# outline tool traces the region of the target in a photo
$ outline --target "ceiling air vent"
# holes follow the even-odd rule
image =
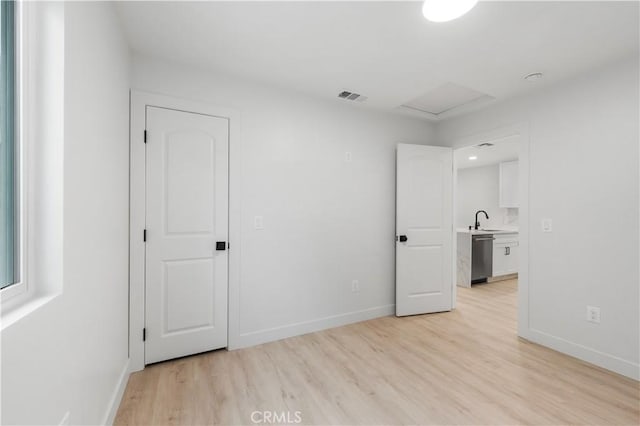
[[[338,97],[342,99],[353,101],[364,102],[367,98],[367,97],[360,94],[344,90],[338,94]]]

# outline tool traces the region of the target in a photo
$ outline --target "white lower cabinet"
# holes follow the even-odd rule
[[[495,238],[493,244],[493,271],[492,276],[498,276],[516,273],[518,272],[518,234],[499,234],[494,236]]]

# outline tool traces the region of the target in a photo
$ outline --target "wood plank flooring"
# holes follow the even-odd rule
[[[164,425],[251,424],[254,410],[289,414],[293,423],[298,411],[303,424],[483,424],[596,424],[603,425],[640,424],[640,388],[637,382],[516,337],[516,279],[458,289],[458,307],[454,312],[401,318],[387,317],[230,352],[222,350],[149,366],[131,376],[115,421],[115,425]],[[254,414],[254,420],[263,420],[263,414]]]

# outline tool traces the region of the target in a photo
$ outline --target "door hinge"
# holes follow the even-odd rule
[[[146,242],[147,240],[146,229],[144,229],[143,232],[143,242]]]
[[[143,328],[142,338],[144,342],[145,340],[146,342],[146,328]]]
[[[144,133],[144,143],[147,143],[147,131],[145,128]]]

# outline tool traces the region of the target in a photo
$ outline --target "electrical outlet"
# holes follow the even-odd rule
[[[600,308],[598,307],[591,306],[587,306],[587,316],[586,320],[589,322],[596,323],[600,323]]]
[[[352,153],[350,152],[345,152],[345,162],[351,162],[352,160]]]
[[[357,280],[353,280],[352,283],[352,292],[357,293],[360,291],[359,281]]]
[[[255,216],[254,219],[254,227],[256,230],[260,230],[264,229],[263,222],[263,217],[261,216]]]
[[[545,232],[552,232],[553,225],[552,220],[553,219],[542,219],[541,223],[542,231]]]

